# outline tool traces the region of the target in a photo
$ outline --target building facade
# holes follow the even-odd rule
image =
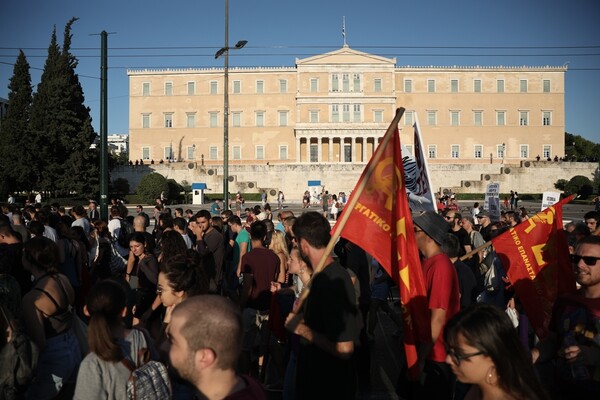
[[[429,163],[460,164],[495,163],[517,164],[524,160],[545,159],[564,156],[565,109],[564,77],[566,66],[527,67],[491,67],[469,66],[427,67],[396,66],[396,60],[354,50],[346,46],[336,51],[297,60],[294,67],[273,67],[229,68],[229,165],[367,163],[398,107],[407,109],[401,123],[401,141],[411,150],[413,141],[413,125],[418,117],[424,147]],[[216,68],[191,69],[129,70],[130,104],[129,160],[191,162],[207,165],[223,165],[223,103],[224,70]]]

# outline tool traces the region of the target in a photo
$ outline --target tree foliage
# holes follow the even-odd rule
[[[52,191],[55,195],[76,192],[81,196],[92,197],[98,192],[98,152],[89,148],[96,135],[91,124],[90,109],[84,105],[84,95],[78,76],[75,72],[78,62],[70,52],[72,36],[71,31],[72,26],[77,19],[73,17],[65,26],[63,45],[62,50],[57,42],[56,29],[52,31],[47,57],[37,92],[33,94],[27,61],[23,52],[19,54],[9,88],[9,123],[2,128],[3,150],[0,158],[7,161],[2,161],[2,177],[8,190],[43,190]],[[5,148],[4,143],[11,143]]]
[[[570,179],[564,190],[567,195],[574,194],[576,193],[585,198],[590,195],[593,191],[592,186],[592,181],[588,178],[581,175],[577,175]]]
[[[160,197],[160,194],[163,193],[168,194],[169,186],[165,177],[157,173],[152,173],[144,176],[141,180],[137,188],[136,193],[143,201],[147,203],[152,204],[156,198]]]
[[[567,159],[577,161],[600,161],[600,144],[595,143],[584,138],[578,135],[571,134],[567,132],[565,134],[565,150]]]

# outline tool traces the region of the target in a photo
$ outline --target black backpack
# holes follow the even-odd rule
[[[129,247],[129,241],[131,236],[134,232],[133,226],[127,221],[121,218],[120,223],[120,229],[119,234],[117,239],[117,243],[122,247],[126,249]]]

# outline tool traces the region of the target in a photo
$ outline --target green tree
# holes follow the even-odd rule
[[[592,181],[588,178],[582,175],[578,175],[573,177],[565,187],[565,193],[569,195],[577,193],[578,194],[585,198],[591,194],[592,194]]]
[[[75,190],[82,196],[92,196],[98,191],[98,151],[91,151],[89,147],[96,135],[92,127],[89,109],[84,104],[84,97],[82,88],[75,70],[78,64],[77,60],[70,52],[72,36],[71,29],[77,18],[72,18],[65,26],[63,47],[62,52],[57,43],[56,29],[53,30],[47,58],[37,92],[33,97],[31,116],[31,140],[35,147],[37,160],[34,170],[40,178],[37,183],[39,188],[66,193]]]
[[[143,201],[150,204],[154,203],[154,200],[159,197],[161,193],[168,193],[169,188],[167,181],[164,176],[157,173],[150,173],[152,174],[145,175],[140,182],[137,188],[136,193]]]
[[[600,153],[600,144],[595,143],[580,136],[568,133],[565,133],[565,149],[566,155],[569,160],[584,161],[599,161]]]
[[[19,190],[27,191],[32,189],[36,177],[30,166],[34,161],[34,153],[30,147],[29,138],[29,125],[32,97],[32,90],[30,70],[29,64],[23,51],[21,50],[14,66],[13,75],[9,83],[8,106],[7,114],[2,122],[0,130],[0,183],[0,197],[5,198],[7,194]]]
[[[168,187],[167,196],[168,200],[172,203],[174,203],[178,202],[181,198],[181,193],[184,189],[183,186],[178,183],[173,179],[168,179],[167,182]]]
[[[555,188],[562,191],[565,191],[569,182],[568,180],[564,179],[559,179],[554,185]]]

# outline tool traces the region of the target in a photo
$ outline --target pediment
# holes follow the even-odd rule
[[[296,59],[296,65],[299,66],[324,65],[350,65],[354,64],[387,65],[391,65],[395,66],[396,62],[396,58],[387,58],[359,51],[350,48],[346,46],[334,51],[302,59]]]

